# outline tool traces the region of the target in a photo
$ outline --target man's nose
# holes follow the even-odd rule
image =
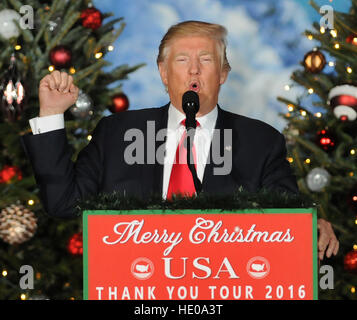
[[[194,62],[193,60],[190,64],[189,71],[189,73],[194,75],[196,74],[200,74],[200,66],[199,61],[194,60]]]

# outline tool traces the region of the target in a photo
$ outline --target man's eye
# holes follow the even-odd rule
[[[202,61],[208,62],[212,60],[210,57],[204,57],[203,56]]]
[[[187,58],[177,58],[177,61],[182,62],[188,61],[187,60]]]

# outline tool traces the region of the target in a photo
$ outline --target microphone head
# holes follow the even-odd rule
[[[183,110],[186,114],[188,113],[192,113],[196,114],[199,110],[199,97],[197,93],[195,91],[189,90],[184,93],[182,97],[182,106]]]

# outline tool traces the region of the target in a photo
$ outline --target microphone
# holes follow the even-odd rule
[[[182,106],[183,110],[186,115],[186,128],[187,132],[190,128],[196,129],[196,114],[199,110],[200,106],[199,102],[199,98],[198,94],[194,91],[189,90],[185,92],[182,97]]]
[[[196,127],[196,114],[199,110],[200,105],[199,104],[199,98],[198,94],[194,91],[187,91],[183,94],[182,101],[182,108],[186,116],[185,126],[186,126],[187,135],[186,140],[187,138],[187,164],[192,175],[194,184],[196,191],[197,195],[202,189],[202,184],[197,175],[197,172],[194,163],[191,163],[191,159],[193,159],[193,140]]]

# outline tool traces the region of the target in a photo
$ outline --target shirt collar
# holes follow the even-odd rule
[[[181,112],[170,103],[169,109],[168,112],[168,129],[177,130],[180,126],[181,121],[185,119],[185,114]],[[218,109],[216,105],[210,112],[200,117],[197,117],[198,122],[199,121],[201,128],[210,129],[214,129],[215,124],[217,119],[218,111]]]

